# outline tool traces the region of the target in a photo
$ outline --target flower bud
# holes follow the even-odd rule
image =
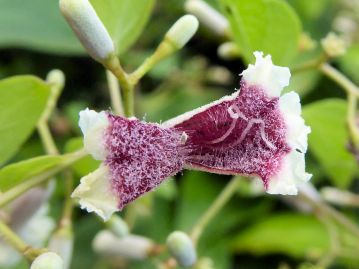
[[[337,35],[335,33],[331,32],[325,38],[321,40],[321,44],[326,54],[331,57],[337,57],[342,55],[345,54],[346,50],[346,45],[344,40]]]
[[[167,245],[169,250],[171,254],[177,261],[180,266],[185,267],[189,267],[193,265],[196,261],[197,257],[196,256],[196,252],[193,244],[191,240],[187,234],[183,232],[179,231],[175,231],[168,236],[167,241]]]
[[[123,221],[121,217],[114,215],[112,215],[109,221],[106,223],[108,228],[113,234],[120,238],[121,238],[128,235],[129,233],[129,229],[127,223],[124,221]]]
[[[47,74],[46,81],[51,84],[57,85],[57,86],[62,88],[64,86],[65,82],[65,77],[64,73],[61,70],[55,69],[53,70],[52,70]]]
[[[153,246],[154,245],[152,241],[144,237],[133,235],[129,235],[122,238],[117,238],[111,231],[105,230],[98,233],[95,237],[93,243],[93,249],[99,254],[105,257],[111,258],[119,256],[137,260],[143,260],[147,258]]]
[[[49,250],[53,251],[59,254],[63,259],[63,264],[64,264],[63,268],[66,269],[70,268],[71,260],[72,260],[73,246],[73,235],[71,229],[68,227],[64,228],[61,228],[54,233],[49,242],[49,247],[48,245]]]
[[[199,20],[199,21],[216,34],[221,36],[225,35],[228,28],[229,28],[227,19],[221,14],[216,10],[209,5],[205,1],[199,0],[188,0],[185,4],[186,11],[196,16]]]
[[[240,57],[241,53],[240,49],[236,43],[234,42],[225,42],[219,46],[217,52],[218,56],[222,58],[223,59],[229,60],[231,59],[235,59],[239,57]]]
[[[42,254],[35,259],[31,265],[30,269],[63,269],[64,267],[62,258],[57,254],[53,252],[47,252]]]
[[[169,39],[177,49],[181,49],[192,37],[194,35],[198,28],[199,23],[196,17],[192,15],[185,15],[183,16],[177,20],[174,25],[170,28],[165,37],[168,41]]]
[[[352,193],[348,191],[342,190],[336,188],[330,187],[323,187],[320,192],[322,197],[327,201],[331,203],[336,205],[347,206],[358,206],[359,204],[359,195]]]
[[[113,42],[108,32],[89,1],[87,0],[60,0],[60,8],[62,13],[73,30],[85,48],[92,58],[101,63],[102,63],[115,53],[115,50]]]

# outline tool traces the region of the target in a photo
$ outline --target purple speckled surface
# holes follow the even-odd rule
[[[181,134],[174,130],[161,128],[158,124],[145,123],[138,120],[131,120],[109,114],[110,127],[107,131],[106,138],[106,143],[109,153],[105,162],[109,166],[112,179],[112,185],[119,198],[119,209],[121,209],[127,204],[160,184],[164,179],[175,174],[183,168],[186,156],[186,148],[181,142]]]
[[[185,166],[216,173],[229,174],[256,175],[261,177],[266,187],[268,186],[268,180],[279,171],[283,157],[292,150],[286,142],[286,127],[279,108],[279,97],[269,98],[262,89],[253,86],[249,87],[242,81],[240,93],[232,99],[216,104],[169,128],[164,128],[157,124],[143,122],[136,119],[128,119],[108,114],[110,125],[106,133],[105,142],[108,152],[106,163],[110,169],[113,190],[119,197],[119,209],[122,209],[125,205],[159,185],[162,181],[182,170]]]
[[[286,135],[286,130],[283,118],[279,109],[279,98],[271,98],[267,97],[262,89],[253,86],[249,87],[243,82],[239,94],[234,100],[226,101],[211,107],[206,110],[175,126],[177,130],[186,132],[188,136],[187,144],[192,150],[187,161],[188,165],[207,171],[228,174],[258,175],[262,178],[266,186],[270,177],[276,174],[280,168],[282,157],[288,153],[290,149],[285,139]],[[232,117],[228,110],[229,108],[232,112]]]

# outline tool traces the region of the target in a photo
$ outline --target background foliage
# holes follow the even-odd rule
[[[356,0],[213,0],[208,2],[226,16],[230,25],[230,32],[218,37],[203,25],[192,41],[181,51],[164,60],[145,77],[136,91],[136,111],[139,118],[159,122],[219,98],[239,87],[239,74],[252,59],[252,52],[259,49],[271,54],[276,64],[295,67],[322,54],[319,40],[334,30],[340,32],[349,44],[347,53],[332,63],[355,82],[359,84],[359,8]],[[62,163],[64,158],[57,156],[38,157],[45,154],[35,129],[50,92],[50,86],[43,80],[50,69],[62,69],[66,76],[66,85],[58,106],[50,121],[50,127],[62,152],[71,152],[83,146],[77,122],[79,110],[89,107],[100,110],[108,109],[110,104],[104,69],[88,57],[60,14],[57,0],[0,0],[0,111],[0,196],[27,178],[48,170]],[[214,219],[199,242],[199,256],[211,258],[215,268],[325,268],[315,264],[332,252],[332,235],[326,221],[309,212],[302,212],[289,200],[254,192],[257,185],[243,180],[236,195]],[[314,68],[293,74],[291,87],[301,95],[305,120],[312,130],[309,141],[308,169],[313,175],[312,183],[319,189],[330,186],[355,193],[359,192],[358,163],[353,154],[348,150],[350,142],[346,124],[348,106],[342,89]],[[229,177],[190,171],[185,171],[154,192],[150,193],[131,206],[137,215],[132,232],[149,237],[160,243],[164,243],[168,234],[175,229],[189,231],[200,215],[222,190]],[[152,52],[172,23],[185,12],[183,0],[156,1],[152,0],[91,0],[115,42],[122,62],[127,70],[133,70]],[[125,267],[115,266],[93,252],[91,245],[93,237],[104,226],[95,216],[76,209],[74,220],[75,245],[72,268],[108,269]],[[359,257],[352,252],[359,253],[358,238],[351,236],[343,229],[338,229],[340,244],[346,246],[327,267],[334,268],[359,268]],[[218,46],[226,40],[234,40],[241,50],[241,58],[225,60],[216,55]],[[60,176],[50,204],[50,213],[55,220],[59,219],[64,195],[64,184]],[[99,164],[88,156],[73,166],[76,180],[95,169]],[[354,207],[341,206],[337,209],[359,224],[358,204]],[[127,268],[153,268],[155,261],[130,263]],[[343,17],[351,20],[353,30],[349,30],[338,23]],[[308,42],[303,32],[318,43],[310,49],[304,49]],[[12,269],[28,268],[23,260]]]

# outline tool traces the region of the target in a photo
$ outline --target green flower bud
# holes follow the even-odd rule
[[[192,15],[185,15],[178,19],[175,23],[168,31],[165,37],[166,39],[171,41],[172,45],[173,43],[177,49],[181,49],[192,37],[196,32],[198,28],[199,23],[196,17]]]
[[[55,69],[53,70],[52,70],[47,74],[46,81],[51,84],[53,84],[57,86],[62,88],[64,86],[65,82],[65,77],[64,73],[61,70]]]
[[[120,238],[128,235],[129,233],[129,229],[127,223],[124,221],[123,221],[121,217],[114,215],[112,215],[109,221],[106,223],[109,230],[115,235]]]
[[[64,267],[63,261],[61,257],[57,254],[53,252],[47,252],[42,254],[35,259],[31,265],[30,269],[63,269]]]
[[[186,233],[179,231],[175,231],[168,236],[167,241],[167,246],[171,254],[177,261],[180,266],[185,267],[190,267],[194,265],[197,259],[196,251],[192,242],[188,235]]]
[[[101,63],[105,61],[115,53],[115,50],[113,42],[108,32],[89,1],[87,0],[60,0],[60,8],[62,13],[73,30],[85,48],[92,58]]]
[[[337,57],[342,55],[345,54],[346,50],[346,45],[344,40],[334,33],[332,32],[330,32],[325,38],[321,40],[321,44],[326,54],[331,57]]]
[[[95,237],[93,243],[93,248],[95,252],[105,257],[109,258],[113,258],[124,257],[136,260],[143,260],[149,257],[150,252],[154,245],[152,241],[142,236],[130,235],[119,238],[111,232],[107,230],[105,230],[98,233]]]

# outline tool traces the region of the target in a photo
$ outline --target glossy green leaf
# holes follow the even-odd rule
[[[278,253],[290,255],[294,257],[319,257],[329,250],[330,246],[330,240],[326,227],[313,216],[306,215],[292,214],[284,214],[268,216],[237,235],[233,241],[233,249],[237,252],[248,252],[259,255]]]
[[[312,128],[312,132],[309,136],[309,145],[311,150],[322,166],[327,174],[335,185],[342,188],[348,187],[357,169],[357,165],[353,156],[348,151],[346,147],[348,143],[348,135],[346,127],[346,120],[347,106],[345,101],[340,99],[327,99],[304,106],[303,115],[308,125]]]
[[[75,54],[84,53],[82,46],[72,32],[70,28],[62,17],[59,8],[59,0],[10,0],[0,0],[0,47],[17,47],[33,49],[58,54]]]
[[[0,80],[0,106],[1,110],[0,117],[0,165],[6,161],[17,152],[19,148],[32,132],[36,126],[37,122],[45,107],[50,90],[49,86],[44,82],[35,77],[29,76],[18,76],[7,79]]]
[[[35,176],[52,168],[60,164],[64,159],[64,157],[58,156],[42,156],[11,164],[5,167],[0,170],[0,191],[4,192],[21,183],[28,178]]]
[[[84,54],[84,50],[74,34],[60,13],[58,0],[29,0],[25,1],[21,0],[0,0],[0,47],[17,47],[33,49],[58,54]],[[155,0],[91,0],[91,2],[113,38],[119,53],[124,52],[138,38],[150,16]]]
[[[139,36],[148,20],[156,0],[90,0],[95,9],[109,32],[116,46],[118,53],[124,52]]]
[[[90,155],[85,157],[73,164],[73,168],[77,175],[81,177],[86,175],[95,170],[99,167],[100,163],[101,162],[94,159],[93,159]],[[65,152],[69,153],[80,149],[83,148],[83,139],[84,138],[81,137],[77,138],[73,138],[67,141],[67,142],[65,146]]]
[[[229,20],[234,39],[238,44],[242,50],[245,58],[248,63],[254,59],[252,53],[257,50],[262,51],[266,54],[271,54],[275,63],[281,65],[288,65],[297,53],[298,48],[299,36],[301,32],[301,24],[299,19],[294,10],[283,0],[240,0],[236,1],[226,0],[221,0],[225,13]]]

